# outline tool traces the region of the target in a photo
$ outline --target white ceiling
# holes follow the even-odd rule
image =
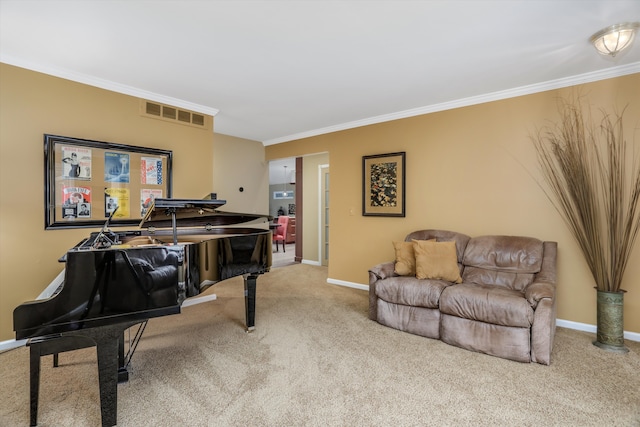
[[[285,183],[290,183],[295,182],[295,158],[287,158],[285,159],[281,159],[273,160],[269,162],[269,177],[270,185],[277,185]]]
[[[0,0],[0,61],[46,73],[177,106],[215,115],[215,132],[260,141],[266,145],[372,123],[620,75],[640,72],[640,41],[615,59],[598,55],[587,39],[596,31],[619,22],[640,21],[640,0],[527,0],[323,1],[105,0]]]

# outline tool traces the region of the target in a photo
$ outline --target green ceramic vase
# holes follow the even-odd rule
[[[597,347],[614,352],[625,353],[629,351],[624,344],[623,305],[623,299],[625,291],[614,292],[602,291],[597,290],[597,339],[592,343]]]

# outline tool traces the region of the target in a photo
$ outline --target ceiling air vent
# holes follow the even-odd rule
[[[205,126],[205,119],[204,115],[195,113],[192,113],[191,118],[191,122],[195,125],[201,126]]]
[[[191,123],[191,113],[185,111],[179,110],[177,119],[182,122],[189,123]]]
[[[166,106],[163,106],[162,111],[162,115],[164,118],[171,119],[175,120],[177,118],[176,114],[177,110],[174,108]]]
[[[165,105],[145,100],[141,100],[141,114],[144,116],[163,120],[207,129],[207,121],[205,115],[167,105]]]
[[[158,104],[147,102],[146,105],[146,113],[152,115],[156,116],[160,116],[161,114],[161,110],[162,106]]]

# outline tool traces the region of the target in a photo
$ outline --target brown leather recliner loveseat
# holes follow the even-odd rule
[[[550,365],[556,322],[556,265],[557,243],[519,236],[484,236],[472,238],[461,233],[442,230],[421,230],[408,234],[403,242],[396,242],[396,260],[377,265],[369,270],[369,317],[384,325],[407,332],[435,339],[463,348],[521,362],[534,362]],[[414,248],[416,274],[398,265],[401,244],[404,250]],[[450,251],[449,262],[453,264],[451,277],[442,278],[442,266],[446,259],[440,255]],[[435,274],[428,272],[434,267]]]

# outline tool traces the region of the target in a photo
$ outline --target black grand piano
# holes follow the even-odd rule
[[[222,200],[160,199],[155,200],[143,219],[139,229],[126,231],[110,231],[108,220],[101,230],[93,233],[68,251],[60,260],[65,262],[64,283],[48,298],[23,303],[14,310],[14,328],[17,340],[29,338],[30,354],[30,421],[32,426],[37,425],[40,361],[41,356],[53,354],[56,366],[58,353],[96,345],[99,376],[102,426],[114,426],[117,421],[117,383],[128,380],[127,366],[149,318],[180,313],[182,303],[188,298],[196,296],[217,282],[240,275],[244,276],[246,331],[254,330],[255,323],[256,278],[271,269],[271,230],[241,226],[249,222],[268,221],[269,216],[222,212],[217,209],[226,203]],[[125,354],[125,331],[137,328]]]

